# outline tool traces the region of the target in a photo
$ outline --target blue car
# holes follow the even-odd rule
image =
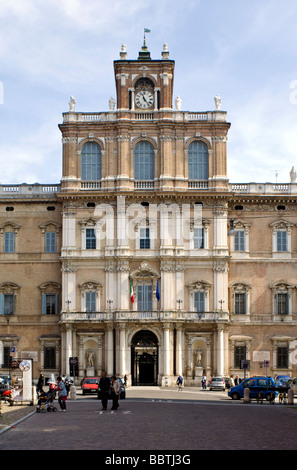
[[[244,391],[247,387],[250,391],[250,399],[259,397],[259,392],[261,392],[263,398],[267,399],[271,396],[271,392],[273,392],[275,398],[278,393],[273,390],[276,386],[274,379],[270,377],[261,376],[259,377],[252,377],[245,380],[238,385],[231,388],[228,392],[228,396],[234,400],[238,400],[244,397]]]

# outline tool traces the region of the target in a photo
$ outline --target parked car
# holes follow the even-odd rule
[[[84,395],[87,393],[97,393],[98,391],[100,378],[98,377],[85,377],[82,382],[81,385],[81,387],[83,395]]]
[[[11,377],[7,375],[0,375],[1,382],[3,380],[8,383],[10,384],[11,382]]]
[[[118,378],[115,380],[119,381],[120,385],[120,399],[125,399],[126,397],[126,391],[121,378]],[[101,392],[100,388],[98,388],[97,397],[99,399],[101,399]],[[111,382],[111,379],[110,380]]]
[[[225,381],[223,377],[212,377],[209,384],[209,389],[212,390],[221,390],[225,391],[226,387],[226,385]]]
[[[240,383],[240,384],[233,387],[228,391],[228,396],[234,400],[238,400],[244,397],[244,392],[245,388],[249,388],[250,392],[250,398],[257,398],[260,391],[262,394],[263,398],[268,399],[273,391],[275,397],[279,394],[274,390],[276,386],[274,379],[270,377],[261,376],[257,377],[252,377],[245,380]]]
[[[290,376],[284,375],[280,375],[275,377],[275,382],[278,387],[287,386],[287,382],[291,379]]]
[[[223,378],[225,382],[226,387],[227,389],[231,388],[231,381],[229,377],[223,377]]]
[[[287,385],[292,389],[293,389],[294,396],[295,395],[297,395],[297,378],[291,378],[287,381]]]

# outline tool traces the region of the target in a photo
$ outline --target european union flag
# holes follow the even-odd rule
[[[157,286],[156,293],[156,297],[159,302],[160,299],[160,295],[159,286],[159,282],[157,279]]]

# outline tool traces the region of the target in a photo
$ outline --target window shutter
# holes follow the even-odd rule
[[[4,315],[4,296],[2,293],[0,296],[0,314],[3,315]]]
[[[45,315],[46,313],[46,294],[42,294],[42,315]]]

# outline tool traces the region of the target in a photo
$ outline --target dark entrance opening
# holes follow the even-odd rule
[[[131,346],[131,361],[132,381],[132,385],[150,385],[152,386],[157,385],[158,369],[158,340],[155,334],[148,330],[141,330],[134,335]]]

